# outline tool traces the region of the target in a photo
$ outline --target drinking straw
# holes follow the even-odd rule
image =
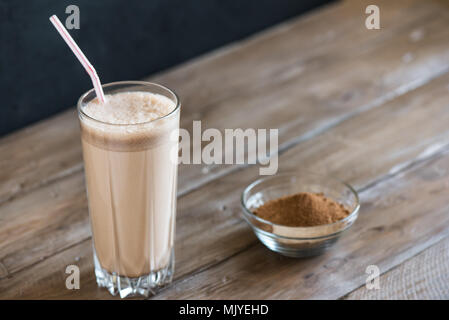
[[[75,55],[88,73],[91,78],[96,94],[102,104],[105,102],[105,98],[101,83],[98,76],[96,71],[73,39],[63,25],[56,15],[52,15],[49,19]]]

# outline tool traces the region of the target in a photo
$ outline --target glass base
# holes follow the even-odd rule
[[[115,295],[119,294],[121,298],[130,297],[140,295],[147,297],[151,294],[155,294],[155,289],[164,286],[172,281],[174,270],[174,251],[172,250],[169,262],[167,267],[149,274],[134,278],[130,278],[125,276],[121,276],[114,273],[110,273],[106,270],[102,268],[100,264],[94,248],[94,262],[96,279],[98,286],[107,288],[110,293],[115,296]]]

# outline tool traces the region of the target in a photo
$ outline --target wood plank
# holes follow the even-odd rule
[[[92,260],[92,249],[91,240],[89,239],[79,243],[68,250],[62,251],[37,264],[33,267],[21,273],[19,277],[15,276],[8,279],[8,286],[2,287],[0,294],[3,299],[17,298],[24,299],[62,299],[66,298],[75,299],[109,299],[113,298],[108,291],[98,288],[96,284]],[[70,265],[76,265],[83,271],[80,278],[80,290],[68,290],[65,285],[66,278],[70,275],[65,273],[66,267]]]
[[[81,157],[79,147],[78,134],[72,136],[71,132],[79,130],[75,119],[69,120],[69,118],[57,117],[56,118],[42,123],[3,140],[0,146],[2,150],[1,154],[6,154],[7,158],[2,158],[2,183],[0,187],[7,191],[4,197],[8,198],[10,203],[6,204],[2,210],[9,210],[18,214],[22,211],[15,209],[16,204],[20,210],[21,203],[26,203],[33,204],[31,209],[27,207],[28,213],[34,210],[41,211],[38,207],[42,194],[48,193],[53,187],[48,183],[67,177],[70,185],[72,178],[81,183],[81,177],[73,178],[72,176],[80,173],[82,166],[79,162]],[[287,124],[287,129],[281,132],[281,139],[286,136],[296,137],[303,132],[309,136],[311,131],[315,134],[320,132],[316,128],[325,128],[335,124],[335,118],[329,122],[326,117],[336,115],[333,111],[334,106],[333,104],[331,110],[326,109],[315,111],[317,101],[304,99],[305,103],[301,106],[298,112],[306,114],[303,119],[308,121],[297,126],[294,121]],[[23,250],[27,250],[27,245],[31,246],[35,246],[34,239],[31,233],[24,233],[15,240],[27,238],[29,242],[21,242],[21,251],[13,247],[4,248],[8,243],[3,244],[4,251],[2,259],[7,269],[11,272],[15,272],[41,258],[38,251],[32,251],[35,253],[26,257],[22,254]],[[180,189],[181,193],[186,190],[187,183],[183,186],[183,181],[192,181],[190,188],[194,185],[198,185],[223,174],[220,170],[223,167],[215,167],[207,174],[200,173],[198,166],[183,166],[180,171],[180,176],[181,184]],[[434,49],[427,49],[422,54],[425,58],[414,67],[418,70],[424,69],[424,80],[419,81],[425,81],[430,77],[435,75],[435,69],[439,72],[439,68],[433,68],[423,67],[422,64],[426,64],[432,66],[440,60],[435,55]],[[52,237],[55,244],[49,247],[46,255],[51,255],[51,250],[57,252],[73,244],[73,239],[68,238],[64,240],[63,233],[55,233]],[[278,99],[282,96],[291,96],[293,91],[297,91],[295,85],[296,82],[289,83],[287,80],[286,85],[279,89],[280,96],[275,96],[279,93],[274,93],[274,98]],[[219,112],[217,116],[215,112],[211,112],[204,116],[206,123],[214,123],[219,126],[223,114]],[[397,87],[399,84],[393,81],[393,87],[389,88],[392,91],[385,91],[384,100],[396,94],[404,93],[404,86]],[[436,19],[435,25],[426,32],[432,31],[432,39],[428,37],[428,41],[434,41],[439,39],[439,33],[433,31],[444,30],[446,29],[437,27],[445,21]],[[357,106],[359,102],[362,103],[361,109],[365,110],[379,102],[373,93],[371,101],[364,104],[358,99],[354,99],[353,106]],[[292,115],[286,111],[292,107],[298,108],[285,100],[284,113],[288,115],[282,117],[283,120],[278,120],[280,126],[282,121],[289,121]],[[76,234],[84,239],[90,235],[88,229],[80,221],[80,230]],[[78,205],[81,221],[86,221],[84,197],[81,196],[82,205]],[[227,105],[222,105],[222,111],[233,106],[241,106],[245,105],[243,98],[238,101],[233,101]],[[262,103],[261,98],[267,98],[274,99],[261,94],[256,103],[247,101],[245,109],[257,107],[258,102]],[[16,202],[13,197],[19,195],[21,190],[29,191],[36,190],[36,193],[32,193],[21,199]],[[260,122],[264,122],[268,119],[273,119],[272,115],[263,113],[259,118]],[[373,53],[369,51],[368,57],[377,57],[383,55],[374,49]],[[335,73],[340,73],[342,68],[338,64],[331,68],[336,69]],[[352,114],[352,109],[344,107],[341,112],[347,112],[346,114]],[[225,55],[216,57],[220,62],[218,65],[222,65]],[[251,52],[259,52],[258,47],[254,48],[252,44],[250,44]],[[370,95],[364,94],[358,96],[369,101]],[[316,19],[309,18],[313,25],[313,31],[317,23]],[[11,220],[11,223],[16,223],[15,226],[20,226],[21,220]],[[39,245],[45,246],[46,237],[42,237]],[[235,124],[238,118],[243,118],[239,115],[232,115],[235,119],[231,122]],[[380,39],[388,39],[387,44],[392,41],[389,36],[384,36]],[[330,104],[334,97],[331,95],[325,103]],[[419,12],[424,12],[428,15],[433,12],[428,9]],[[407,73],[401,81],[406,82],[409,77]],[[323,79],[316,79],[313,83],[323,83]],[[52,204],[57,207],[60,200],[59,198]],[[265,40],[255,41],[256,45],[261,42],[267,44]],[[398,13],[391,15],[390,19],[394,20]],[[323,74],[322,78],[332,78],[327,74]],[[360,78],[355,78],[355,82],[354,87],[359,82]],[[393,70],[392,77],[397,70],[393,67],[388,70]],[[317,41],[321,45],[330,41]],[[312,69],[310,77],[314,75],[316,70]],[[362,63],[367,56],[362,56],[360,63]],[[51,208],[51,204],[45,204],[43,211],[47,206]],[[298,22],[299,25],[307,25],[307,23]],[[306,83],[298,83],[307,88]],[[73,197],[73,194],[67,194],[68,198]],[[410,82],[409,85],[405,85],[406,91],[410,86]],[[53,228],[46,225],[41,228]],[[22,256],[22,260],[13,257]],[[415,85],[416,81],[412,81],[411,86]],[[313,130],[309,130],[312,126],[316,126]],[[27,263],[20,264],[23,259]],[[366,65],[372,65],[370,60]],[[35,232],[45,232],[39,229]],[[210,60],[206,60],[208,65],[209,67]],[[248,101],[253,97],[247,96]],[[416,6],[416,2],[409,2]],[[339,6],[334,10],[341,10]],[[8,158],[11,154],[15,158]],[[307,27],[304,31],[310,31]],[[401,70],[405,70],[405,67],[401,67]],[[51,137],[59,137],[55,140]],[[345,63],[350,62],[344,59]],[[291,37],[291,33],[286,32]],[[287,86],[287,90],[282,88]],[[300,96],[296,100],[301,100]],[[436,27],[438,30],[431,29]],[[269,122],[264,123],[268,126]],[[42,190],[37,190],[41,188],[45,188]],[[73,190],[79,190],[78,187]],[[48,223],[51,225],[51,219]],[[300,139],[295,142],[301,141],[301,137]],[[47,200],[51,201],[52,197]],[[324,12],[326,15],[330,13]],[[271,57],[268,53],[267,57]],[[201,66],[201,62],[197,63]]]
[[[449,206],[447,199],[449,172],[449,151],[442,156],[420,164],[415,167],[361,192],[362,207],[359,218],[351,229],[342,237],[333,250],[324,255],[307,259],[297,259],[282,257],[268,250],[259,243],[246,250],[242,250],[231,259],[177,282],[154,297],[156,299],[266,299],[336,299],[357,288],[367,280],[365,270],[368,265],[377,265],[382,270],[388,270],[428,247],[449,236]]]
[[[449,237],[445,239],[425,250],[416,256],[406,261],[394,269],[387,272],[381,276],[379,282],[380,286],[380,290],[369,290],[364,286],[351,293],[345,298],[349,300],[377,300],[381,299],[396,300],[420,300],[449,299],[449,288],[447,285],[449,282]]]
[[[319,57],[328,56],[328,62],[332,62],[332,55],[351,55],[348,49],[360,49],[365,45],[365,50],[369,50],[375,42],[381,42],[393,36],[399,31],[422,31],[427,34],[421,25],[427,15],[433,15],[440,10],[443,4],[435,1],[426,4],[421,1],[379,1],[382,11],[382,24],[386,29],[368,33],[365,27],[365,8],[371,2],[364,0],[336,2],[295,19],[285,22],[253,36],[187,62],[181,68],[177,67],[157,75],[158,80],[176,89],[187,105],[196,105],[208,110],[209,104],[248,92],[251,88],[265,86],[272,87],[274,83],[281,79],[286,80],[301,72],[305,62],[314,62]],[[416,23],[412,29],[405,26],[412,20]],[[415,41],[422,40],[419,36]],[[208,105],[203,102],[209,101]]]
[[[359,189],[367,186],[386,176],[393,175],[405,167],[434,155],[448,147],[449,141],[449,130],[447,126],[449,119],[447,105],[449,74],[432,83],[382,106],[348,120],[324,134],[296,146],[282,154],[279,160],[279,167],[285,172],[299,167],[318,172],[328,173],[350,182]],[[239,198],[244,187],[258,177],[258,168],[248,168],[222,178],[179,199],[179,217],[177,222],[179,226],[177,236],[178,242],[177,251],[185,254],[186,260],[182,259],[177,265],[178,274],[183,275],[231,256],[238,248],[242,249],[247,247],[252,234],[248,234],[246,226],[241,219]],[[205,193],[213,202],[204,202]],[[200,261],[189,258],[196,255]],[[434,119],[437,113],[440,119]]]
[[[193,119],[202,119],[204,127],[276,127],[281,129],[281,144],[285,147],[325,130],[336,123],[358,111],[365,110],[421,84],[438,75],[449,67],[449,47],[443,40],[447,35],[447,20],[440,10],[441,3],[412,0],[382,2],[384,29],[378,32],[370,32],[363,27],[363,2],[336,4],[316,13],[283,24],[273,30],[219,51],[172,70],[149,78],[177,89],[183,99],[182,126],[189,130]],[[10,199],[83,169],[77,120],[74,110],[70,111],[0,140],[0,203]],[[226,173],[235,167],[217,166],[208,167],[200,166],[180,166],[179,190],[182,194]],[[242,122],[242,112],[254,114],[253,120]],[[411,37],[410,30],[418,30],[423,34],[422,38]],[[399,63],[405,54],[412,58],[405,63]]]
[[[53,117],[1,139],[0,144],[0,204],[7,201],[12,201],[17,196],[30,190],[36,189],[58,179],[82,170],[82,159],[79,129],[74,110],[70,110],[60,115]]]
[[[31,265],[79,242],[90,237],[89,223],[84,178],[81,172],[70,176],[66,179],[42,187],[16,201],[5,203],[2,207],[0,221],[0,261],[9,275],[27,266]]]
[[[445,150],[449,144],[449,130],[447,126],[449,115],[447,104],[449,92],[447,86],[449,75],[445,75],[424,86],[381,106],[348,119],[328,132],[306,141],[283,153],[280,158],[280,167],[286,170],[299,166],[315,171],[328,172],[350,182],[360,189],[376,183],[381,179],[395,176],[401,171],[417,162],[424,161]],[[177,237],[176,245],[177,259],[176,278],[180,279],[200,270],[214,265],[242,251],[255,245],[255,238],[241,218],[239,203],[240,193],[244,187],[258,176],[258,167],[250,167],[212,182],[180,198],[178,202]],[[14,286],[9,284],[18,278],[26,279],[19,288],[9,289],[8,295],[18,295],[20,291],[26,297],[32,297],[36,293],[34,284],[44,278],[51,277],[51,269],[37,277],[33,266],[27,268],[22,256],[14,253],[18,247],[17,243],[27,248],[37,244],[40,240],[31,233],[20,238],[12,239],[13,245],[0,248],[1,256],[7,252],[9,259],[4,264],[9,271],[9,277],[0,281],[0,292]],[[14,215],[20,216],[21,212],[16,212],[17,204],[11,204],[7,228],[19,228],[22,224]],[[61,244],[61,249],[70,248],[62,253],[65,257],[75,256],[70,249],[73,244],[60,237],[55,237],[52,242]],[[82,189],[81,173],[77,173],[71,179],[78,181],[79,187],[69,189],[60,196],[72,197],[69,191]],[[32,211],[30,205],[37,202],[33,192],[22,198],[30,197],[23,206],[23,212]],[[44,292],[52,292],[49,296],[66,295],[65,289],[57,293],[61,288],[45,288]],[[91,277],[92,263],[90,259],[82,271],[82,277]],[[81,239],[89,236],[89,228],[85,225],[77,233]],[[87,219],[86,209],[80,208],[75,214],[80,216],[79,220]],[[27,259],[40,257],[40,253],[26,248],[28,255]],[[85,207],[85,199],[80,197],[80,201]],[[206,197],[215,201],[205,201]],[[40,264],[48,264],[45,259]],[[89,293],[76,293],[83,296]],[[49,286],[55,282],[48,281]],[[58,266],[59,270],[66,266]]]

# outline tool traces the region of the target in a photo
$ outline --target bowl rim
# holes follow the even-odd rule
[[[360,206],[360,200],[357,191],[348,183],[331,175],[327,175],[306,170],[296,171],[292,170],[261,178],[258,179],[249,184],[243,191],[241,195],[241,205],[243,209],[245,220],[249,223],[251,227],[255,228],[271,236],[289,239],[311,239],[324,238],[341,233],[351,226],[357,217]],[[293,177],[291,176],[299,177],[299,175],[313,175],[333,180],[343,185],[350,190],[355,197],[356,205],[350,214],[345,218],[332,223],[314,226],[300,227],[293,227],[274,223],[256,216],[245,204],[245,195],[256,186],[271,179],[282,177]],[[314,236],[308,237],[291,237],[275,234],[277,233],[268,232],[258,227],[248,220],[246,216],[248,216],[264,224],[272,226],[272,227],[290,229],[298,232],[305,231],[309,231],[314,229],[318,232],[322,229],[326,229],[349,221],[352,224],[344,226],[344,228],[331,233],[322,232],[323,235],[315,237]]]

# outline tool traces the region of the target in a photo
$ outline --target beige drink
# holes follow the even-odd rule
[[[107,287],[114,295],[117,291],[122,296],[138,293],[147,294],[152,287],[162,285],[171,280],[173,269],[173,250],[176,204],[177,169],[176,154],[178,142],[172,134],[179,126],[179,106],[176,96],[167,89],[152,84],[138,83],[127,91],[106,95],[106,104],[100,104],[96,99],[80,105],[80,114],[81,132],[89,208],[94,244],[97,281],[99,285]],[[107,94],[109,85],[104,87]]]

